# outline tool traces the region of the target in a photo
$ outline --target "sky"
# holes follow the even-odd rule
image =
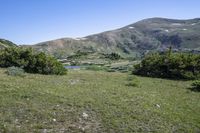
[[[83,37],[89,35],[119,28],[133,23],[143,19],[155,17],[171,18],[176,19],[187,19],[196,18],[200,17],[200,0],[0,0],[1,7],[0,12],[0,38],[7,39],[15,43],[20,44],[34,44],[45,41],[50,40],[66,37],[70,37],[74,38],[79,37]]]

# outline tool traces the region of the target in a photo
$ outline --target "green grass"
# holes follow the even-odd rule
[[[131,79],[128,74],[118,73],[110,73],[99,71],[69,71],[68,75],[64,76],[49,76],[33,74],[29,74],[25,77],[19,77],[9,76],[5,73],[6,69],[0,69],[0,132],[17,132],[21,133],[32,132],[108,132],[114,133],[119,132],[123,133],[128,132],[149,132],[168,133],[172,132],[189,133],[200,132],[200,93],[191,91],[188,89],[193,81],[176,81],[153,78],[137,77],[137,81],[139,84],[137,87],[127,86]]]

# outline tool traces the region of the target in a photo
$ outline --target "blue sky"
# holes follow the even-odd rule
[[[158,17],[172,18],[183,19],[187,19],[200,17],[200,0],[0,0],[1,5],[0,14],[1,17],[0,22],[0,38],[8,39],[18,44],[33,44],[44,41],[65,37],[81,37],[96,33],[102,32],[108,30],[119,28],[130,24],[145,18]]]

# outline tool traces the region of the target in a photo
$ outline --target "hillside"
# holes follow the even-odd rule
[[[17,45],[10,41],[4,39],[0,39],[0,49],[3,48],[15,46],[17,46]]]
[[[88,36],[83,38],[65,38],[41,43],[30,46],[38,50],[47,52],[56,55],[70,55],[74,53],[79,50],[88,52],[101,53],[106,53],[117,52],[123,55],[140,56],[145,53],[149,51],[154,51],[156,50],[161,51],[166,49],[170,46],[172,46],[174,50],[185,51],[200,51],[200,20],[199,18],[187,20],[178,20],[162,18],[149,18],[151,19],[146,19],[124,27],[122,28],[93,35]]]

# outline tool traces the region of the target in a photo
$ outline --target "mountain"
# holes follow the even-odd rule
[[[98,53],[107,53],[116,52],[122,55],[127,56],[140,56],[140,55],[150,51],[161,51],[165,50],[171,46],[174,50],[185,51],[192,51],[190,50],[200,51],[200,18],[191,19],[187,20],[180,20],[161,18],[149,18],[151,19],[146,19],[124,27],[122,28],[93,35],[88,36],[81,38],[65,38],[44,42],[34,45],[27,47],[32,47],[40,51],[44,51],[48,53],[52,54],[56,56],[61,55],[59,56],[66,55],[71,55],[79,51],[91,52]]]
[[[10,41],[4,39],[0,39],[0,49],[8,47],[18,46],[17,45]]]

